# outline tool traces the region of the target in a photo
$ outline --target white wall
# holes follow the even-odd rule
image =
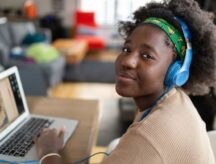
[[[80,6],[80,0],[65,0],[64,11],[62,13],[62,18],[65,18],[63,19],[64,21],[64,25],[67,27],[71,26],[74,19],[74,13]]]
[[[52,11],[51,6],[51,0],[35,0],[35,3],[38,8],[38,13],[39,15],[43,15],[48,13]],[[14,8],[23,8],[24,2],[27,0],[0,0],[0,7],[5,8],[3,7]]]
[[[23,3],[24,5],[25,0],[0,0],[0,7],[13,7],[11,8],[15,7],[13,8],[22,7]]]
[[[80,4],[80,0],[64,0],[64,10],[60,12],[60,15],[63,19],[63,24],[68,27],[72,25],[73,18],[73,14],[76,9],[79,8]],[[37,7],[39,17],[50,13],[53,13],[52,4],[52,0],[34,0],[35,3]],[[2,8],[6,7],[13,8],[22,8],[24,3],[27,0],[0,0],[0,7]]]

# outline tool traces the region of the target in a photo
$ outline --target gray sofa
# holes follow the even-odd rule
[[[32,68],[36,66],[40,69],[45,80],[47,87],[49,87],[57,84],[62,80],[64,71],[65,63],[65,59],[61,56],[57,59],[48,63],[39,64],[37,63],[28,63],[24,61],[12,58],[10,58],[10,53],[13,48],[14,47],[23,45],[21,44],[22,40],[27,33],[31,32],[43,32],[46,37],[46,41],[48,44],[51,40],[51,34],[48,30],[37,28],[34,23],[29,21],[24,21],[10,22],[6,21],[0,21],[0,64],[2,64],[5,68],[13,66],[17,66],[20,69],[25,69],[31,72],[31,66],[33,67]],[[33,73],[32,76],[34,76]]]

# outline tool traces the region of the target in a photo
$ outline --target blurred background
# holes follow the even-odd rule
[[[44,96],[66,98],[97,99],[100,103],[100,126],[98,139],[93,151],[94,152],[105,150],[107,145],[114,139],[121,136],[132,122],[136,108],[131,99],[122,98],[115,93],[115,79],[114,62],[120,51],[123,43],[123,39],[118,32],[118,21],[131,19],[130,15],[133,11],[151,1],[149,0],[42,0],[1,0],[0,9],[0,68],[3,70],[12,66],[18,66],[26,95],[31,96]],[[214,122],[215,112],[215,97],[214,90],[207,95],[199,96],[190,96],[201,116],[207,125],[207,130],[211,130],[215,128]],[[216,0],[197,0],[201,8],[208,11],[216,12]],[[160,2],[161,0],[155,1]]]

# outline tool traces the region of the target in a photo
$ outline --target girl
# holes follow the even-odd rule
[[[115,150],[101,163],[106,164],[171,164],[215,164],[215,162],[204,124],[189,98],[181,88],[177,87],[186,84],[182,87],[189,93],[201,92],[195,88],[202,88],[202,86],[211,86],[215,80],[215,65],[216,29],[214,25],[210,14],[201,10],[196,2],[192,0],[174,0],[168,3],[151,3],[144,7],[139,8],[133,15],[133,21],[120,22],[120,30],[125,37],[125,42],[121,53],[116,61],[116,92],[122,96],[129,97],[133,97],[137,105],[138,111],[134,122],[123,136]],[[39,156],[42,164],[61,164],[61,159],[58,154],[62,146],[62,139],[63,131],[54,130],[45,130],[36,141]],[[189,72],[190,67],[190,76],[188,82],[185,84],[188,78]]]

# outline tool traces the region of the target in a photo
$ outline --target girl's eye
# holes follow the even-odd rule
[[[123,47],[122,50],[123,53],[130,53],[130,49],[126,47]]]
[[[150,60],[150,59],[154,59],[151,55],[144,53],[146,54],[142,54],[143,59]]]

